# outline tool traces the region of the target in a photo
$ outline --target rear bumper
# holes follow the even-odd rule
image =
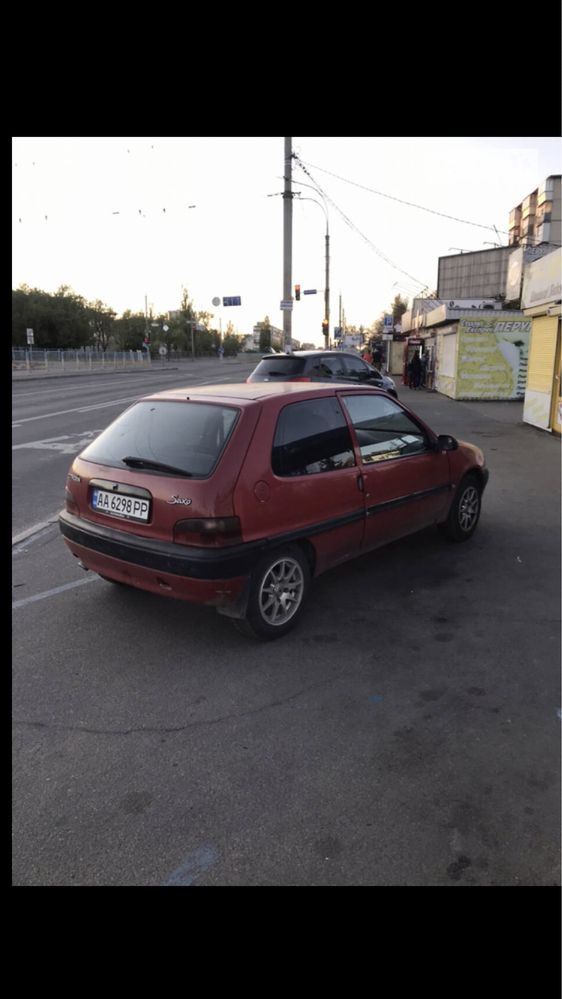
[[[237,602],[245,591],[252,566],[261,551],[262,545],[239,545],[224,549],[204,550],[151,540],[83,520],[63,510],[59,516],[59,525],[65,541],[72,554],[79,559],[84,567],[114,580],[143,589],[199,603],[219,607]]]

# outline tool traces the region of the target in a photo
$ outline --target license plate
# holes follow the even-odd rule
[[[133,519],[148,522],[150,505],[148,500],[109,492],[99,489],[94,489],[92,493],[92,506],[94,510],[125,519]]]

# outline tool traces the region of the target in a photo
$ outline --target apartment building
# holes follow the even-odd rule
[[[526,196],[521,203],[512,209],[509,216],[509,245],[514,246],[536,246],[542,243],[561,245],[561,175],[550,175],[541,183],[537,189]]]

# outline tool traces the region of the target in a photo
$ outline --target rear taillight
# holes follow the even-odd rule
[[[239,517],[228,517],[226,518],[214,518],[186,519],[178,521],[174,528],[174,542],[187,545],[202,547],[217,547],[238,544],[241,540],[241,530]]]
[[[66,511],[75,514],[79,513],[79,508],[71,492],[68,487],[65,487],[65,505]]]
[[[287,381],[296,382],[311,382],[312,379],[309,377],[300,376],[297,376],[289,378],[288,377]]]

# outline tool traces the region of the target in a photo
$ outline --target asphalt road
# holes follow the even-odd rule
[[[476,442],[486,451],[491,475],[479,528],[469,544],[450,545],[433,528],[334,570],[315,582],[300,627],[280,641],[265,645],[245,638],[214,611],[118,587],[81,572],[51,521],[61,507],[67,467],[83,439],[103,428],[133,398],[157,386],[223,379],[214,361],[173,372],[82,376],[14,384],[13,709],[13,885],[203,886],[274,885],[550,886],[560,884],[560,443],[555,438],[522,423],[520,403],[456,403],[442,396],[399,388],[400,396],[437,430]],[[252,363],[225,365],[232,380],[242,381]]]

